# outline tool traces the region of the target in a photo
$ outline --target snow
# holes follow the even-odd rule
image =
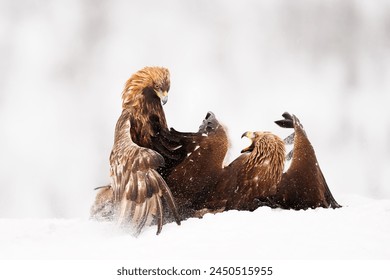
[[[131,236],[111,223],[90,221],[86,219],[0,219],[0,259],[89,259],[96,260],[103,259],[172,260],[224,260],[235,259],[239,260],[254,259],[281,260],[315,260],[348,259],[361,260],[390,258],[390,200],[377,200],[356,196],[336,196],[344,207],[340,209],[320,209],[300,211],[273,209],[263,207],[253,212],[231,211],[218,214],[206,214],[203,219],[191,219],[184,221],[180,227],[174,223],[165,225],[160,235],[155,235],[156,227],[149,227],[137,238]]]

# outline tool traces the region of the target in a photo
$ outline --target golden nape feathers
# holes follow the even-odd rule
[[[282,176],[283,171],[285,162],[285,147],[284,143],[282,139],[276,135],[270,132],[247,132],[242,135],[252,139],[252,144],[247,148],[242,150],[242,152],[250,152],[250,153],[247,159],[247,168],[246,172],[256,172],[261,175],[261,180],[266,181],[272,186],[278,184]],[[255,171],[255,169],[260,167],[264,169],[264,171]]]
[[[168,94],[170,87],[170,75],[168,69],[161,67],[145,67],[132,75],[126,82],[122,95],[122,108],[124,109],[131,110],[132,114],[131,119],[131,139],[139,146],[155,149],[152,140],[161,130],[168,130],[165,114],[162,106],[168,101]]]
[[[132,107],[138,108],[145,104],[139,99],[152,98],[154,94],[154,96],[160,98],[162,103],[166,104],[168,94],[170,87],[170,74],[168,69],[161,67],[145,67],[132,75],[127,81],[124,88],[123,93],[122,91],[123,108],[127,108]]]

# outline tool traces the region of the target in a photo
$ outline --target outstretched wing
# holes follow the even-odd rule
[[[311,144],[302,125],[297,117],[288,113],[283,114],[284,119],[274,122],[283,128],[294,128],[293,141],[294,146],[292,156],[292,161],[290,167],[282,176],[281,182],[278,184],[277,191],[274,201],[279,207],[290,209],[303,209],[321,207],[330,208],[336,208],[341,207],[334,198],[328,186],[317,160],[314,149]]]
[[[156,223],[158,228],[157,235],[161,232],[165,209],[164,211],[165,204],[169,208],[178,224],[180,223],[175,202],[169,188],[164,180],[156,170],[158,168],[164,164],[164,159],[160,154],[150,149],[139,146],[132,141],[130,134],[131,115],[127,110],[123,110],[122,114],[117,123],[115,135],[115,141],[113,149],[110,156],[111,176],[111,184],[113,192],[115,209],[115,217],[120,225],[126,227],[131,227],[137,236],[144,226]]]
[[[225,129],[218,121],[212,112],[208,112],[205,118],[199,128],[198,132],[179,132],[171,128],[169,131],[159,130],[154,139],[154,148],[162,154],[168,163],[161,171],[169,186],[173,194],[178,205],[181,218],[184,219],[193,216],[196,210],[204,208],[205,200],[208,195],[210,190],[214,188],[221,173],[223,168],[223,163],[228,147],[228,141]]]

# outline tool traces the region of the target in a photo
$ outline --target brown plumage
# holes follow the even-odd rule
[[[122,113],[116,124],[114,143],[110,158],[110,169],[111,185],[100,190],[91,211],[91,216],[97,218],[101,217],[110,220],[116,220],[119,225],[131,228],[135,235],[139,234],[144,226],[156,223],[158,227],[157,234],[161,232],[165,212],[170,212],[178,224],[180,223],[175,202],[165,181],[157,171],[165,163],[164,159],[158,152],[153,150],[152,138],[155,134],[154,125],[167,129],[165,117],[162,106],[167,100],[167,94],[170,86],[169,71],[161,67],[145,67],[130,77],[125,86],[122,96]]]
[[[293,143],[294,144],[292,160],[290,167],[283,175],[281,181],[278,185],[276,194],[273,198],[273,206],[289,209],[304,209],[320,207],[329,208],[337,208],[341,207],[334,198],[328,186],[317,160],[314,149],[309,140],[303,127],[297,117],[288,113],[283,113],[284,120],[276,121],[277,125],[287,128],[294,128]]]
[[[180,142],[186,153],[185,159],[173,167],[169,173],[166,180],[172,191],[178,205],[180,215],[182,219],[186,219],[195,215],[196,211],[205,207],[205,200],[211,190],[214,189],[217,182],[223,169],[223,164],[226,153],[228,149],[228,140],[225,129],[218,121],[213,113],[209,112],[204,120],[197,133],[178,133],[171,129],[171,135],[178,135]]]
[[[283,173],[285,161],[285,143],[277,136],[268,132],[247,132],[243,135],[252,139],[252,144],[241,152],[244,153],[224,169],[215,189],[210,192],[205,205],[206,209],[198,212],[199,217],[208,212],[215,212],[226,211],[231,209],[252,211],[261,206],[279,207],[286,209],[304,209],[320,207],[331,208],[341,207],[336,201],[330,191],[319,165],[313,148],[299,120],[292,114],[284,113],[285,120],[275,121],[280,127],[293,128],[295,132],[284,141],[289,144],[294,144],[294,149],[288,156],[292,155],[292,162],[287,171]]]
[[[285,154],[285,149],[284,142],[277,136],[269,132],[247,132],[242,135],[251,139],[253,143],[247,148],[242,150],[242,155],[232,162],[229,166],[225,167],[218,183],[207,199],[206,207],[216,211],[225,211],[233,209],[253,211],[264,203],[269,203],[268,198],[272,196],[276,193],[276,188],[281,179],[284,166]]]
[[[122,113],[116,125],[114,144],[110,157],[110,167],[111,185],[100,188],[91,211],[91,216],[97,219],[115,220],[122,226],[132,228],[135,234],[139,234],[145,225],[157,224],[157,233],[161,232],[163,223],[173,220],[180,224],[179,220],[202,215],[205,208],[214,212],[234,209],[252,211],[261,206],[279,207],[289,209],[303,209],[319,207],[340,207],[331,194],[317,161],[314,151],[297,117],[284,113],[285,120],[275,122],[282,127],[294,128],[295,132],[288,140],[294,143],[294,151],[290,168],[284,174],[285,154],[285,144],[279,137],[269,132],[247,132],[242,135],[252,139],[252,144],[243,150],[241,155],[228,166],[223,169],[223,161],[228,148],[228,142],[225,129],[218,121],[213,113],[209,112],[197,132],[179,132],[173,129],[168,129],[162,105],[166,103],[170,86],[169,70],[161,67],[146,67],[129,77],[122,94]]]
[[[152,142],[152,137],[155,136],[156,132],[153,126],[157,126],[161,129],[168,129],[164,111],[163,110],[162,105],[166,103],[168,99],[168,92],[170,88],[170,75],[168,69],[160,67],[145,67],[131,76],[126,83],[122,95],[122,108],[132,110],[131,127],[131,139],[138,145],[149,148],[154,148]]]
[[[158,227],[158,234],[162,229],[164,212],[163,207],[163,201],[167,204],[179,225],[180,223],[175,203],[171,193],[165,182],[156,169],[164,164],[164,160],[162,156],[155,151],[148,148],[141,147],[133,142],[130,133],[131,127],[130,122],[132,115],[128,109],[124,109],[116,125],[114,146],[110,155],[111,177],[111,184],[113,192],[116,218],[119,224],[123,226],[130,226],[135,229],[135,233],[138,235],[144,226],[156,222]]]
[[[116,127],[114,146],[110,158],[112,184],[98,193],[91,211],[92,217],[102,217],[108,219],[115,219],[122,225],[132,225],[136,233],[140,232],[143,226],[157,222],[159,233],[164,222],[175,220],[178,224],[181,219],[189,218],[203,201],[202,197],[209,188],[214,186],[222,168],[222,163],[227,150],[227,139],[225,131],[212,113],[208,113],[201,125],[198,132],[190,133],[179,132],[173,129],[168,129],[162,105],[166,103],[170,86],[169,70],[159,67],[145,67],[130,77],[126,84],[122,94],[122,106],[123,110]],[[108,212],[110,204],[113,210]]]

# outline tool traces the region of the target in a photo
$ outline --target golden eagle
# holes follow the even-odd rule
[[[95,202],[91,210],[91,216],[100,219],[113,219],[124,225],[131,225],[138,235],[145,225],[157,222],[159,233],[164,222],[174,220],[179,224],[181,219],[190,217],[199,203],[203,203],[203,197],[209,188],[215,184],[219,174],[222,170],[222,163],[227,150],[227,139],[225,131],[211,112],[207,114],[200,127],[198,132],[190,133],[179,132],[173,129],[168,129],[162,105],[167,102],[170,85],[169,71],[165,68],[159,67],[145,67],[131,76],[127,82],[122,94],[122,113],[116,124],[114,146],[110,157],[111,175],[111,185],[102,187],[97,194]]]
[[[145,67],[131,76],[126,83],[122,95],[122,112],[116,124],[115,131],[114,143],[110,157],[110,169],[111,185],[103,187],[97,194],[95,202],[91,210],[91,216],[98,219],[116,220],[121,225],[131,227],[137,236],[145,225],[156,223],[158,227],[157,234],[162,230],[164,214],[168,206],[177,223],[180,224],[176,204],[166,183],[157,170],[166,164],[163,156],[153,149],[152,137],[155,137],[154,126],[167,127],[165,115],[161,105],[167,102],[170,84],[169,71],[161,67]]]

